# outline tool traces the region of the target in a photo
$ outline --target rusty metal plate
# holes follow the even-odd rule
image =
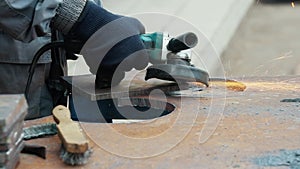
[[[87,165],[78,167],[79,168],[154,168],[170,168],[174,169],[191,168],[262,168],[266,167],[273,168],[267,163],[258,163],[257,159],[265,159],[268,154],[276,154],[284,150],[293,152],[300,149],[300,102],[280,102],[285,99],[294,99],[300,97],[300,77],[272,77],[268,78],[262,77],[237,79],[247,87],[244,91],[235,90],[234,84],[212,82],[207,90],[198,93],[193,97],[168,97],[167,102],[172,104],[176,107],[172,114],[155,119],[142,122],[126,124],[82,123],[83,128],[90,140],[93,153]],[[60,161],[58,154],[60,147],[60,142],[57,136],[41,139],[33,140],[29,143],[47,145],[47,159],[43,160],[29,155],[21,155],[21,164],[17,167],[21,169],[34,168],[70,168]],[[53,120],[52,118],[29,121],[26,125]],[[178,137],[184,138],[176,144],[173,143]],[[186,129],[190,129],[183,137],[181,132]],[[185,121],[190,117],[195,117],[193,122]],[[214,131],[204,140],[204,135],[210,133],[206,131]],[[216,128],[211,123],[214,119],[217,124]],[[150,140],[154,138],[161,138],[154,142]],[[290,168],[289,163],[285,162],[285,167]],[[224,92],[224,85],[226,97],[220,93]],[[196,118],[194,110],[198,111]]]

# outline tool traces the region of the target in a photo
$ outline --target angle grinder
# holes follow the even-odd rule
[[[155,32],[155,33],[142,34],[140,37],[143,42],[148,50],[150,54],[150,61],[153,65],[149,66],[146,73],[145,80],[155,78],[163,80],[174,81],[177,83],[186,82],[200,82],[208,86],[209,76],[207,72],[202,70],[195,67],[191,64],[191,49],[197,45],[198,41],[197,36],[193,33],[189,32],[179,36],[175,38],[170,37],[168,33]],[[45,45],[36,53],[30,66],[29,75],[25,91],[25,95],[28,96],[30,86],[33,76],[35,68],[39,59],[42,54],[48,50],[52,49],[61,48],[66,48],[70,45],[62,41],[55,41]],[[75,41],[73,44],[78,45]],[[57,60],[56,59],[52,57],[52,60]],[[60,63],[59,58],[58,61],[56,61]]]
[[[208,86],[209,84],[209,76],[207,72],[200,69],[191,64],[191,56],[192,52],[191,49],[197,45],[198,41],[196,34],[189,32],[181,35],[175,38],[170,37],[168,33],[157,32],[153,33],[140,35],[141,39],[149,51],[150,57],[150,61],[153,65],[149,66],[146,73],[145,80],[155,78],[163,80],[174,81],[177,83],[188,82],[200,82]]]

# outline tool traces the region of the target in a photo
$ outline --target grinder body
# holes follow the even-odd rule
[[[202,70],[195,67],[191,64],[191,49],[197,45],[198,41],[197,36],[193,33],[189,32],[181,35],[175,38],[171,38],[167,33],[156,32],[154,33],[140,35],[141,39],[145,45],[149,52],[150,57],[150,61],[153,65],[147,68],[147,71],[145,79],[146,80],[153,78],[155,78],[163,80],[174,81],[178,83],[185,82],[200,82],[208,86],[209,76],[207,72]]]

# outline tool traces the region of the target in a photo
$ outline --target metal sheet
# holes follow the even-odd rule
[[[169,97],[168,102],[176,106],[174,112],[166,116],[160,118],[139,123],[121,124],[81,124],[90,139],[93,151],[90,161],[84,166],[78,168],[133,168],[169,168],[176,169],[189,168],[193,169],[204,168],[263,168],[254,161],[259,157],[271,152],[275,152],[281,150],[295,150],[300,149],[300,103],[296,102],[279,102],[284,99],[300,98],[300,77],[298,77],[247,78],[240,80],[247,86],[246,91],[226,90],[226,97],[220,94],[222,88],[220,84],[213,84],[197,98],[186,97],[182,98]],[[29,142],[42,145],[47,145],[47,159],[43,160],[29,155],[21,155],[21,164],[17,167],[21,169],[34,168],[69,168],[60,161],[58,154],[60,147],[60,142],[57,136],[51,138],[32,140]],[[204,133],[203,128],[208,125],[208,117],[213,117],[217,116],[216,120],[221,119],[218,124],[213,133],[206,141],[199,141]],[[114,154],[116,150],[121,150],[126,153],[137,154],[146,154],[150,151],[159,151],[164,152],[147,158],[136,158],[126,157]],[[178,119],[178,114],[183,113],[188,116],[194,117],[193,111],[198,107],[198,114],[193,123],[184,122],[180,123],[175,123]],[[167,151],[163,151],[162,147],[168,147],[180,134],[183,129],[191,126],[191,129],[184,138],[177,144]],[[162,142],[153,143],[149,147],[145,139],[159,137],[163,137]],[[125,139],[134,138],[137,140],[144,140],[144,146],[134,144]],[[52,121],[52,117],[28,122],[27,125],[48,121]],[[217,110],[218,106],[224,106],[224,110],[219,114],[213,114],[213,110]],[[118,133],[127,136],[119,140]],[[116,149],[112,151],[107,151],[109,146]],[[170,132],[168,131],[172,128],[178,129]],[[183,110],[184,104],[189,106]],[[211,105],[212,101],[216,101],[212,107]],[[166,136],[162,135],[167,132],[169,132]]]
[[[154,89],[159,89],[165,91],[178,90],[177,84],[173,82],[168,82],[160,80],[150,80],[146,82],[144,79],[145,75],[144,72],[138,75],[130,81],[126,80],[122,81],[120,85],[112,88],[103,89],[99,89],[95,87],[95,75],[89,75],[71,76],[62,78],[66,85],[72,92],[85,97],[93,101],[97,100],[101,100],[114,98],[118,98],[128,96],[136,96],[147,95]],[[185,85],[181,85],[181,87],[186,87]]]

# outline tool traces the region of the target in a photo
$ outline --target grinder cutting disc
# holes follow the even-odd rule
[[[209,86],[209,76],[207,72],[192,66],[183,65],[165,64],[156,64],[158,65],[153,65],[147,68],[147,71],[145,79],[146,80],[153,78],[164,80],[179,82],[200,82],[206,85],[207,86]]]

